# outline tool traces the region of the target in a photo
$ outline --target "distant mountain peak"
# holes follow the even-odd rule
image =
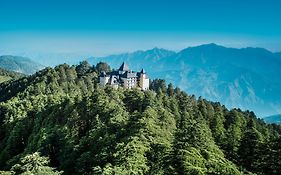
[[[199,48],[227,48],[227,47],[220,45],[219,45],[215,43],[210,43],[208,44],[204,44],[197,46],[194,47],[197,48],[195,47]]]
[[[213,43],[208,43],[210,44],[203,44],[198,46],[188,47],[187,48],[182,50],[181,52],[190,51],[196,50],[201,52],[208,51],[214,51],[218,52],[227,51],[242,51],[246,53],[247,54],[254,54],[264,56],[262,55],[275,54],[276,56],[280,56],[281,59],[281,52],[274,53],[264,48],[256,47],[251,47],[239,48],[227,47]]]
[[[156,47],[153,48],[145,51],[146,52],[151,52],[159,54],[160,53],[176,53],[173,51],[162,48]]]
[[[164,49],[157,47],[155,47],[150,50],[164,50]]]
[[[201,45],[188,47],[184,49],[181,51],[179,52],[182,52],[190,50],[200,50],[204,51],[202,50],[217,49],[221,49],[226,48],[226,47],[219,45],[218,45],[214,43],[210,43],[208,44],[203,44]]]
[[[221,48],[221,46],[215,43],[209,43],[207,44],[203,44],[200,46],[205,46],[209,47],[220,46]]]
[[[257,52],[262,53],[263,52],[264,53],[268,53],[272,54],[272,52],[264,48],[256,47],[247,47],[245,48],[241,48],[241,50],[244,50]]]

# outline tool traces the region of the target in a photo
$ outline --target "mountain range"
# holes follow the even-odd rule
[[[7,70],[12,71],[29,75],[34,73],[44,68],[44,66],[30,59],[25,57],[8,55],[2,55],[4,56],[0,56],[0,67]]]
[[[231,108],[238,107],[244,109],[249,109],[254,111],[261,117],[281,113],[281,79],[277,76],[281,74],[281,53],[274,53],[262,48],[253,48],[249,47],[240,49],[223,47],[215,44],[207,44],[199,46],[192,47],[176,52],[158,48],[154,48],[150,50],[106,56],[107,57],[94,57],[87,59],[90,63],[95,64],[101,61],[109,63],[113,68],[125,61],[130,65],[133,70],[139,70],[143,68],[148,72],[151,78],[162,78],[172,83],[191,94],[198,96],[202,96],[207,99],[220,102]]]
[[[240,49],[223,47],[215,44],[207,44],[194,47],[189,47],[178,52],[176,52],[160,48],[154,48],[146,51],[141,50],[130,53],[111,55],[104,57],[92,57],[87,60],[93,65],[101,61],[109,63],[113,68],[117,68],[122,62],[126,62],[132,70],[140,71],[143,67],[152,79],[159,78],[165,79],[168,83],[172,83],[190,94],[194,94],[198,97],[201,96],[209,100],[220,102],[230,108],[252,109],[259,117],[281,114],[281,104],[280,100],[281,94],[281,81],[278,76],[281,72],[280,68],[281,64],[281,52],[274,53],[262,48],[253,48],[249,47]],[[4,69],[29,75],[45,67],[40,64],[28,58],[17,56],[5,55],[7,56],[0,56],[0,67]],[[70,61],[62,57],[60,60],[62,63]],[[3,81],[8,80],[9,77],[1,76]]]

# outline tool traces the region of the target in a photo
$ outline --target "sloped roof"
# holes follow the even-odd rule
[[[145,74],[146,73],[144,69],[142,69],[140,73]]]
[[[129,71],[130,70],[128,66],[125,62],[123,62],[119,69],[119,71]]]
[[[100,77],[106,77],[107,76],[106,72],[102,71]]]

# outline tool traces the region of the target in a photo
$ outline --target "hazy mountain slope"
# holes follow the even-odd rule
[[[274,54],[278,56],[276,57],[279,57],[281,60],[281,52],[278,52]]]
[[[208,44],[195,47],[189,47],[177,53],[172,52],[162,49],[154,49],[146,51],[141,51],[128,54],[115,55],[102,58],[91,58],[89,62],[94,63],[100,61],[104,61],[108,62],[112,65],[120,65],[123,61],[127,61],[131,68],[137,70],[144,67],[152,78],[160,77],[172,82],[186,91],[208,99],[221,102],[225,104],[229,107],[238,107],[253,110],[260,116],[265,116],[280,113],[281,107],[281,81],[278,75],[281,75],[281,60],[278,55],[261,48],[244,48],[242,49],[228,48],[214,44]],[[156,55],[153,51],[157,50]]]
[[[276,115],[268,116],[263,118],[266,123],[274,123],[281,124],[281,113],[280,115]]]
[[[210,44],[186,49],[178,53],[176,57],[172,57],[165,59],[167,67],[171,68],[174,67],[179,67],[181,75],[181,79],[175,83],[189,92],[210,99],[223,102],[228,106],[233,107],[248,108],[255,111],[260,115],[266,115],[269,111],[277,113],[280,108],[281,90],[281,83],[280,79],[277,75],[281,75],[280,65],[281,67],[281,61],[276,58],[274,54],[266,50],[257,48],[235,49]],[[174,62],[174,66],[170,64]]]
[[[153,49],[145,51],[137,51],[132,53],[128,53],[117,55],[112,55],[105,57],[97,57],[89,58],[88,61],[93,64],[95,64],[100,61],[106,62],[114,67],[117,65],[121,65],[121,63],[125,61],[130,67],[136,70],[141,70],[142,66],[143,67],[148,70],[151,71],[156,68],[158,69],[162,68],[161,71],[165,70],[164,65],[161,65],[161,63],[164,63],[162,59],[176,54],[175,52],[163,49],[155,48],[153,48]]]
[[[32,74],[39,70],[43,69],[45,67],[35,62],[28,58],[18,56],[4,55],[2,56],[0,56],[0,67],[4,68],[4,69],[8,70],[25,74]]]

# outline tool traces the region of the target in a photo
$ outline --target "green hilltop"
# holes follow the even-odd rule
[[[20,78],[24,76],[24,74],[19,73],[11,71],[10,71],[0,68],[0,83],[2,83],[9,80],[16,79]]]
[[[218,102],[213,102],[187,94],[178,88],[174,88],[172,84],[166,85],[165,81],[160,79],[152,80],[149,92],[135,89],[114,89],[110,87],[102,88],[98,86],[98,76],[101,71],[108,71],[108,67],[104,62],[91,67],[86,61],[76,66],[62,65],[51,68],[47,68],[28,77],[24,77],[7,83],[0,84],[0,166],[1,174],[121,174],[170,174],[174,175],[195,174],[279,174],[281,165],[280,125],[268,124],[257,118],[253,112],[236,109],[229,110]]]

